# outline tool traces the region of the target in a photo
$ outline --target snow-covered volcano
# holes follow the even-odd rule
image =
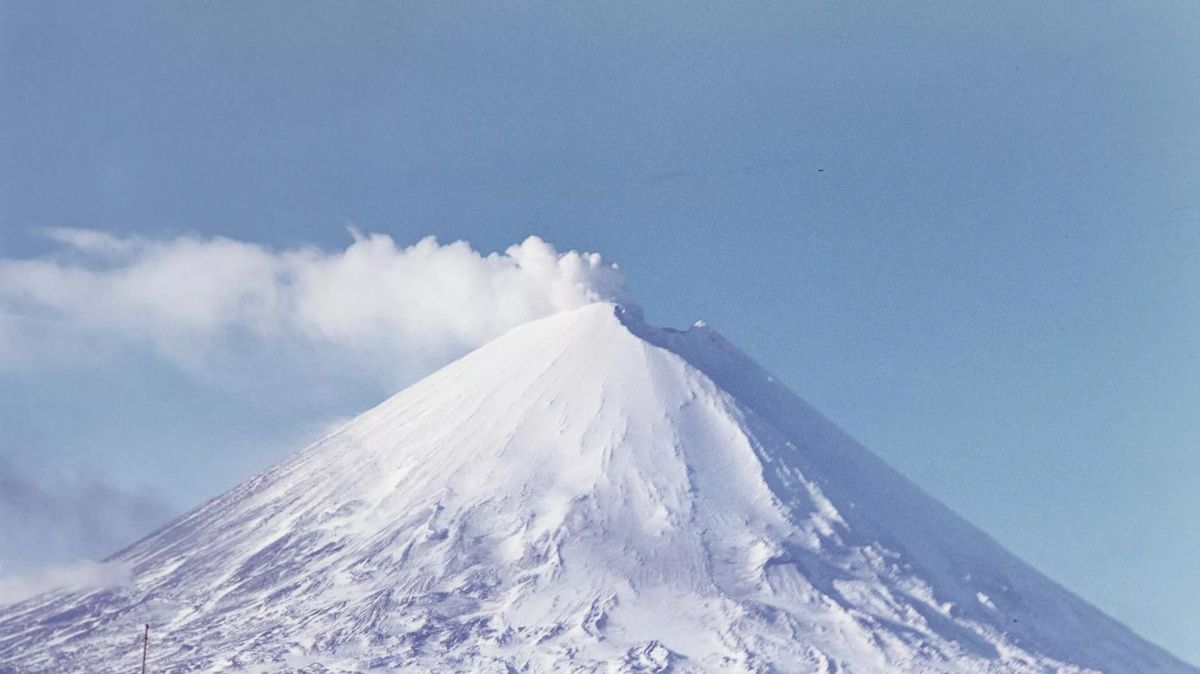
[[[1196,672],[1037,573],[893,471],[784,388],[711,329],[698,325],[684,332],[653,329],[613,304],[596,304],[522,326],[403,391],[337,432],[118,554],[111,562],[129,568],[131,583],[105,590],[58,590],[0,611],[0,672],[135,672],[141,657],[141,624],[151,624],[149,671],[345,672],[390,671],[580,672],[603,671],[754,672]]]

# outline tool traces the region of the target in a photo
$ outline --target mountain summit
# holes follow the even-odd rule
[[[129,672],[140,662],[142,622],[151,625],[149,671],[470,672],[1036,672],[1197,673],[1028,567],[904,479],[788,391],[709,327],[699,324],[684,332],[651,328],[620,306],[598,303],[521,326],[401,392],[338,431],[116,555],[110,562],[129,570],[130,583],[101,590],[61,589],[0,610],[0,672]]]

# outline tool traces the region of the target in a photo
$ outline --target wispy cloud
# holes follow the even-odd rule
[[[130,569],[126,565],[116,562],[99,562],[88,560],[80,560],[75,562],[47,567],[33,572],[17,575],[0,575],[0,606],[21,601],[53,589],[69,587],[104,588],[128,584],[131,579]]]
[[[60,247],[50,255],[29,259],[0,259],[0,347],[0,366],[30,366],[51,358],[115,344],[147,348],[178,361],[192,363],[249,341],[260,345],[289,344],[356,354],[386,369],[476,346],[523,322],[602,299],[628,300],[623,274],[594,253],[562,252],[534,236],[500,253],[483,255],[461,241],[443,244],[430,237],[403,248],[387,235],[352,232],[353,240],[344,250],[327,251],[311,248],[276,249],[231,239],[186,236],[162,240],[114,236],[93,230],[55,229],[46,232]]]
[[[5,525],[0,541],[0,570],[46,560],[86,556],[105,556],[130,543],[167,519],[172,509],[160,496],[144,490],[126,490],[97,477],[79,478],[57,471],[39,470],[0,456],[0,521]]]

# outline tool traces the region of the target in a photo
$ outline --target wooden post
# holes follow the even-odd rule
[[[149,623],[145,624],[143,644],[143,653],[141,670],[141,674],[146,674],[146,666],[148,647]]]

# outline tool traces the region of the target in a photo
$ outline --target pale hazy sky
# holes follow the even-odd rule
[[[267,464],[510,322],[573,300],[545,289],[589,269],[548,267],[531,281],[461,248],[430,248],[434,262],[386,282],[390,261],[427,235],[501,252],[535,234],[561,250],[597,251],[618,264],[650,322],[681,326],[703,317],[885,459],[1041,570],[1176,654],[1200,663],[1200,656],[1200,254],[1200,4],[1178,3],[596,3],[0,3],[0,334],[0,574],[105,555]],[[362,274],[333,275],[353,293],[378,282],[431,288],[410,298],[417,319],[378,323],[364,313],[262,312],[278,280],[358,256],[375,242]],[[222,292],[258,287],[227,321]],[[443,295],[437,269],[474,281]],[[504,293],[474,296],[494,274],[507,278]],[[348,227],[394,240],[353,239]]]

